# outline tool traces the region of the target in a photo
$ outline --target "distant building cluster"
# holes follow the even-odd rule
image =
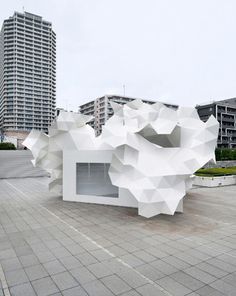
[[[220,124],[219,133],[217,144],[217,148],[236,148],[236,97],[231,99],[218,101],[195,106],[199,115],[201,120],[205,122],[212,114],[217,119]],[[133,100],[138,99],[129,97],[113,95],[105,95],[94,100],[79,106],[79,112],[86,115],[91,115],[95,117],[89,124],[94,128],[96,135],[100,135],[102,131],[102,127],[109,118],[113,115],[113,111],[110,102],[112,101],[120,104],[124,104]],[[176,110],[178,107],[178,105],[162,103],[168,107]],[[142,100],[146,103],[152,104],[156,101],[148,100]]]
[[[79,106],[79,112],[86,115],[90,115],[94,116],[94,119],[89,123],[94,129],[97,136],[101,134],[102,130],[102,127],[105,123],[114,113],[112,108],[110,104],[110,102],[114,102],[123,105],[136,99],[131,97],[114,95],[106,95]],[[168,107],[169,107],[173,109],[177,109],[178,107],[177,105],[173,105],[165,103],[164,104]],[[157,101],[145,100],[141,100],[144,102],[149,104],[153,104]]]
[[[13,16],[4,20],[0,34],[0,139],[11,137],[16,138],[19,146],[28,134],[30,130],[35,129],[43,131],[47,133],[49,127],[54,119],[59,115],[61,111],[66,111],[62,108],[56,108],[56,35],[52,28],[52,24],[44,19],[40,16],[26,12],[23,13],[15,12]],[[210,115],[214,115],[220,124],[218,140],[217,144],[219,148],[236,148],[236,98],[214,102],[216,101],[196,106],[200,117],[204,122],[208,119]],[[110,102],[125,104],[136,99],[132,97],[115,95],[105,95],[79,106],[78,112],[95,117],[89,124],[94,128],[96,136],[101,134],[103,124],[114,114]],[[178,105],[162,103],[171,109],[177,109]],[[142,100],[146,103],[153,104],[157,101],[149,100]]]
[[[198,105],[196,106],[199,115],[201,119],[205,122],[211,116],[209,115],[214,115],[220,124],[217,145],[218,148],[236,148],[236,97],[231,99],[223,100],[209,103],[202,105]]]

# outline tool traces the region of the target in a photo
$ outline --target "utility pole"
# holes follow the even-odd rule
[[[123,94],[125,97],[125,83],[123,86]]]

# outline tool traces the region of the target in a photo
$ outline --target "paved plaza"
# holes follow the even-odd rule
[[[137,215],[136,209],[67,202],[62,202],[62,197],[48,192],[47,187],[48,177],[39,177],[35,178],[0,179],[0,295],[34,296],[58,295],[71,296],[108,296],[112,295],[133,296],[184,296],[205,296],[236,295],[236,185],[214,189],[200,188],[190,190],[184,202],[184,213],[171,216],[161,215],[151,219],[146,219]]]

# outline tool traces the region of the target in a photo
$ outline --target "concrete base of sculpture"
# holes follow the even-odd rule
[[[139,208],[139,214],[141,214],[138,202],[127,189],[119,188],[112,185],[108,174],[103,170],[106,169],[106,164],[108,164],[107,168],[108,168],[112,158],[112,151],[110,150],[95,151],[91,150],[86,150],[78,151],[64,151],[63,156],[63,178],[64,182],[63,187],[63,200],[68,201],[88,203],[136,208]],[[176,212],[183,212],[183,198],[177,207]],[[154,216],[150,210],[150,216],[144,216],[147,218]],[[159,213],[163,213],[162,208]],[[156,208],[155,210],[155,216],[156,214]]]

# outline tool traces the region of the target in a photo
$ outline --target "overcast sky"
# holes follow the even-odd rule
[[[125,87],[127,96],[163,101],[182,105],[193,106],[200,103],[212,100],[224,99],[236,96],[236,0],[230,0],[64,0],[0,0],[0,19],[1,23],[16,11],[26,11],[43,16],[43,18],[53,23],[53,28],[57,35],[57,106],[77,110],[77,105],[106,94],[123,94],[123,84]]]

